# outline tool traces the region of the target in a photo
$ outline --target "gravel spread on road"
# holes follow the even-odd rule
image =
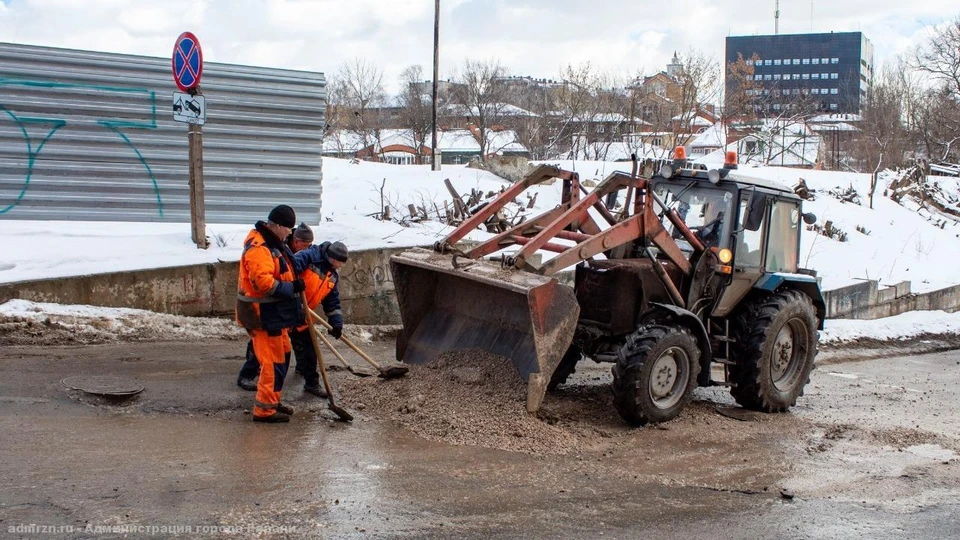
[[[613,437],[628,431],[613,408],[606,386],[585,389],[558,401],[548,400],[536,415],[525,412],[527,387],[510,360],[480,350],[459,350],[445,353],[432,363],[412,366],[405,378],[389,380],[374,378],[341,381],[340,392],[346,405],[365,415],[379,418],[388,417],[421,437],[450,444],[475,446],[542,455],[547,454],[559,455],[582,451],[598,439]]]

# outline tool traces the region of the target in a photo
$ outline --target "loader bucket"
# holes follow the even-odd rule
[[[446,351],[461,349],[481,349],[510,359],[528,386],[526,406],[529,413],[538,410],[551,377],[572,341],[579,314],[579,307],[572,288],[558,283],[556,279],[517,270],[501,268],[499,264],[479,260],[461,259],[456,268],[452,257],[423,249],[412,249],[391,257],[391,267],[403,325],[397,341],[397,360],[415,364],[430,362]]]

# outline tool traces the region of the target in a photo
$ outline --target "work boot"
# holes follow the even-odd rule
[[[253,416],[253,421],[257,422],[270,423],[286,423],[290,421],[290,416],[281,412],[277,412],[269,416]]]
[[[324,388],[318,385],[317,386],[313,386],[305,385],[303,391],[321,398],[325,398],[329,397],[327,393]]]
[[[278,403],[277,407],[277,411],[286,415],[291,416],[294,414],[294,409],[291,407],[281,403]]]
[[[251,379],[241,378],[237,380],[237,385],[241,388],[248,391],[257,391],[257,385],[255,381]]]

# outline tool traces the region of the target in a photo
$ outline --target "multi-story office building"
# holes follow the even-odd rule
[[[725,60],[728,66],[741,56],[753,70],[753,75],[747,75],[747,92],[754,96],[757,112],[762,116],[776,116],[787,110],[799,108],[812,109],[836,113],[859,113],[872,80],[873,68],[873,45],[860,31],[843,33],[743,36],[727,36]],[[726,83],[728,96],[735,91],[736,82],[728,67]]]

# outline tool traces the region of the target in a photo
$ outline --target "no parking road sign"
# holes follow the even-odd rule
[[[203,67],[202,52],[199,41],[195,35],[190,32],[184,32],[176,40],[172,58],[172,69],[175,83],[181,91],[188,92],[194,89],[199,85],[202,74]]]

